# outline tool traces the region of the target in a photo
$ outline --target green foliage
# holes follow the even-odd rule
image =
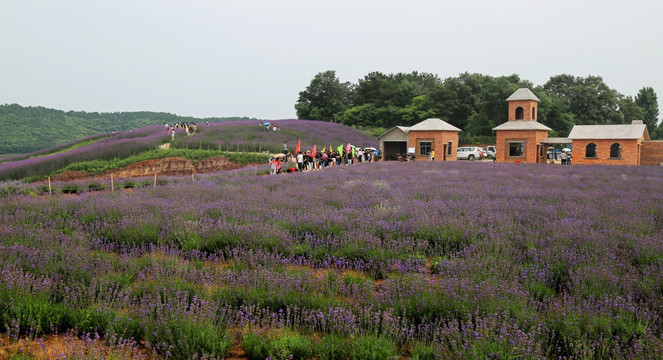
[[[371,72],[355,85],[340,82],[333,71],[317,74],[306,91],[300,92],[300,98],[295,106],[300,118],[339,121],[350,126],[390,128],[397,125],[410,126],[431,117],[439,118],[463,130],[460,134],[460,144],[494,144],[493,128],[507,121],[508,104],[505,100],[517,89],[523,87],[530,88],[540,99],[538,107],[538,121],[552,128],[552,136],[566,136],[574,124],[621,124],[644,118],[653,138],[663,137],[663,130],[657,129],[658,105],[653,88],[643,88],[634,99],[623,95],[606,85],[600,76],[576,77],[564,74],[551,77],[546,84],[537,87],[516,75],[494,77],[478,74],[463,73],[457,77],[441,80],[432,74],[414,72],[410,73],[385,74],[380,72]],[[343,87],[344,91],[324,91]]]
[[[340,122],[340,118],[349,106],[351,92],[349,83],[341,83],[337,77],[335,71],[330,70],[317,74],[306,89],[300,92],[295,108],[299,119],[322,120]]]
[[[26,153],[78,140],[88,136],[133,129],[149,125],[180,122],[199,122],[208,121],[212,122],[242,120],[251,120],[253,119],[236,117],[200,119],[179,116],[167,113],[147,112],[92,113],[71,111],[67,112],[41,107],[24,107],[17,104],[0,105],[0,123],[4,127],[0,135],[0,154]],[[76,143],[63,147],[60,151],[81,146],[96,140],[87,139],[81,143]]]
[[[398,359],[399,353],[395,344],[391,341],[387,339],[373,335],[359,335],[352,340],[352,350],[350,356],[349,355],[350,360],[379,360]]]
[[[92,182],[88,184],[88,189],[91,191],[102,191],[106,189],[106,184],[94,182]]]
[[[314,352],[316,357],[320,360],[344,360],[350,356],[351,350],[350,346],[346,340],[338,335],[331,334],[323,336],[321,340],[314,345]]]
[[[177,319],[172,319],[164,322],[154,322],[149,325],[149,329],[145,334],[147,340],[157,345],[157,350],[164,355],[167,351],[172,359],[182,359],[201,358],[209,356],[223,358],[232,344],[232,340],[220,329],[210,324],[194,323],[185,319],[181,320]]]
[[[647,127],[650,135],[654,132],[657,127],[659,112],[657,95],[652,87],[645,87],[640,89],[638,93],[635,97],[635,104],[642,109],[644,114],[642,119]]]
[[[310,359],[313,355],[313,346],[311,342],[307,337],[291,332],[286,332],[271,337],[255,334],[248,334],[244,336],[242,344],[245,351],[249,358],[255,360],[262,360],[269,358],[276,360],[299,360]]]

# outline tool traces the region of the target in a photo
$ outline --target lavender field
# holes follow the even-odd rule
[[[275,122],[281,130],[277,132],[267,130],[257,121],[238,121],[214,123],[207,125],[199,124],[196,135],[187,136],[183,128],[175,129],[176,136],[172,139],[163,125],[153,125],[134,130],[110,134],[103,134],[83,139],[76,143],[66,144],[37,152],[5,158],[0,161],[0,181],[15,180],[42,180],[49,176],[65,170],[81,171],[91,167],[99,168],[99,163],[111,166],[123,159],[132,158],[146,160],[142,155],[152,158],[169,156],[169,151],[155,151],[158,145],[169,143],[172,149],[199,149],[251,153],[264,152],[279,153],[283,151],[283,143],[288,142],[290,152],[294,153],[297,141],[301,140],[302,151],[310,150],[317,144],[317,150],[349,143],[362,147],[378,145],[375,138],[354,128],[337,123],[306,120],[280,120]],[[209,152],[210,157],[219,154]]]
[[[0,205],[0,331],[14,343],[23,338],[40,339],[55,333],[98,339],[125,356],[180,359],[222,358],[238,352],[248,359],[604,359],[663,359],[663,167],[628,167],[513,165],[489,163],[393,163],[342,166],[313,172],[271,176],[214,176],[125,191],[100,191],[71,196],[7,196]]]

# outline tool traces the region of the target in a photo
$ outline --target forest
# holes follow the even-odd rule
[[[0,105],[0,124],[3,130],[0,134],[0,154],[14,154],[27,153],[57,145],[63,144],[89,136],[112,132],[129,130],[151,125],[167,123],[171,124],[175,122],[206,121],[214,122],[240,120],[252,120],[248,118],[232,117],[199,119],[191,117],[184,117],[168,113],[156,112],[116,112],[110,113],[63,111],[40,107],[26,107],[16,104]]]
[[[295,107],[298,118],[329,121],[360,127],[377,127],[388,129],[396,125],[410,126],[431,117],[439,118],[463,130],[459,135],[461,143],[489,143],[494,136],[492,128],[507,120],[508,105],[505,100],[518,88],[526,87],[532,90],[540,100],[538,110],[538,120],[553,129],[550,136],[567,136],[573,125],[614,124],[625,124],[635,120],[645,120],[651,139],[663,139],[663,125],[659,125],[659,112],[657,95],[652,87],[643,87],[634,97],[624,95],[609,87],[600,76],[577,77],[565,74],[553,76],[540,87],[515,75],[494,77],[486,75],[465,73],[442,80],[437,75],[417,72],[390,74],[371,72],[355,84],[340,81],[333,69],[316,74],[306,89],[300,92]]]

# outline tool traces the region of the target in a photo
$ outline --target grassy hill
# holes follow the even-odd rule
[[[92,113],[71,111],[67,112],[41,107],[25,107],[15,104],[9,105],[0,105],[0,125],[3,130],[0,133],[0,154],[17,154],[31,152],[67,143],[89,136],[116,131],[124,131],[157,124],[181,122],[189,122],[251,120],[247,118],[234,117],[199,119],[179,116],[167,113],[151,112],[140,112]]]
[[[276,132],[267,130],[257,121],[241,121],[201,124],[198,128],[198,134],[188,136],[183,129],[176,129],[175,141],[172,141],[164,125],[152,125],[135,130],[91,136],[66,144],[26,154],[7,157],[0,164],[0,180],[18,180],[33,181],[66,171],[82,171],[92,174],[97,174],[149,159],[177,156],[185,157],[195,161],[208,157],[223,155],[232,161],[240,163],[262,162],[267,160],[267,156],[260,153],[267,151],[274,153],[282,151],[283,142],[288,141],[290,151],[294,152],[297,142],[301,140],[301,150],[309,150],[316,144],[318,151],[331,145],[336,147],[342,144],[352,143],[361,147],[378,145],[375,138],[361,131],[341,124],[306,120],[281,120],[276,122],[281,130]],[[165,143],[171,143],[171,150],[158,150],[158,146]]]

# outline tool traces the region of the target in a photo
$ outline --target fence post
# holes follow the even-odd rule
[[[237,152],[241,151],[239,149],[239,145],[237,142]]]
[[[157,173],[155,170],[154,175],[154,179],[153,188],[156,188],[157,177]]]
[[[48,183],[49,195],[52,195],[51,179],[51,178],[49,175],[48,179]]]
[[[111,174],[111,191],[113,194],[114,190],[114,180],[112,172]]]

